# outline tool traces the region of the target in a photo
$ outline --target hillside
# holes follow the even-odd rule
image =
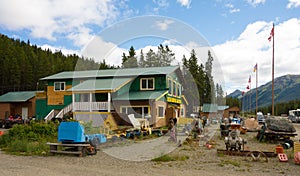
[[[274,98],[275,104],[277,103],[288,102],[294,100],[300,100],[300,75],[286,75],[274,79]],[[263,107],[268,106],[272,104],[272,83],[271,81],[259,87],[258,88],[258,105],[259,107]],[[256,92],[255,88],[253,89],[252,90],[248,92],[242,97],[242,92],[239,90],[237,90],[227,96],[242,99],[243,97],[244,106],[244,110],[249,110],[251,105],[251,109],[255,109],[256,101],[255,103],[256,97]],[[251,99],[251,103],[250,105],[250,101]]]

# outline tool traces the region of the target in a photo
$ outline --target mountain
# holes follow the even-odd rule
[[[274,100],[275,104],[278,103],[286,102],[294,100],[300,100],[300,75],[286,75],[274,79]],[[227,96],[231,97],[241,99],[244,105],[244,109],[247,110],[251,109],[255,109],[256,103],[256,90],[255,88],[248,91],[243,97],[241,91],[237,90]],[[261,107],[270,106],[272,103],[272,83],[271,81],[259,87],[258,88],[258,106]]]

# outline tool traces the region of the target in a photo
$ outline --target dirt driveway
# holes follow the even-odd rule
[[[269,162],[249,162],[244,157],[221,155],[217,156],[216,148],[224,148],[224,141],[219,137],[219,133],[216,132],[212,140],[215,144],[213,150],[203,146],[199,146],[199,142],[192,142],[177,148],[169,154],[178,158],[185,156],[186,160],[179,160],[167,162],[141,161],[131,161],[118,159],[101,151],[94,156],[80,157],[60,155],[43,157],[31,156],[16,156],[8,155],[0,151],[0,175],[23,176],[33,175],[54,176],[83,176],[81,175],[108,176],[114,175],[119,176],[139,176],[144,175],[159,176],[164,175],[169,176],[183,176],[204,175],[208,176],[213,175],[220,175],[224,176],[229,175],[241,175],[245,176],[252,175],[271,175],[269,176],[283,175],[300,176],[300,165],[295,165],[291,155],[289,155],[289,162],[279,162],[277,158],[269,158]],[[242,138],[247,138],[248,143],[245,147],[250,150],[263,150],[274,151],[276,144],[258,143],[255,139],[256,133],[248,133]],[[300,124],[294,124],[298,132],[300,132]],[[290,153],[292,149],[285,151]],[[299,135],[297,139],[299,142]]]

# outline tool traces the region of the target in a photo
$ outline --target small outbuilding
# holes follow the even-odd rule
[[[4,119],[9,117],[12,116],[22,116],[23,119],[27,119],[35,115],[35,109],[36,105],[35,102],[35,98],[36,92],[34,91],[23,91],[19,92],[9,92],[1,96],[0,97],[0,119]]]
[[[240,112],[240,108],[237,106],[232,106],[234,107],[229,107],[226,109],[224,111],[223,117],[226,118],[227,118],[236,114],[239,114]]]

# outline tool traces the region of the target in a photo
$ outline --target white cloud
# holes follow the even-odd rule
[[[176,1],[182,5],[180,6],[185,6],[186,8],[190,8],[190,5],[192,0],[178,0]]]
[[[230,13],[236,13],[241,11],[239,10],[241,9],[235,8],[233,4],[227,3],[229,4],[224,4],[226,5],[224,6],[228,8]]]
[[[93,38],[89,43],[81,52],[81,53],[84,57],[96,59],[94,60],[98,62],[101,61],[104,59],[108,64],[115,65],[120,65],[121,63],[122,54],[125,53],[127,53],[127,49],[120,48],[116,45],[113,43],[104,41],[101,37],[97,36]]]
[[[266,0],[247,0],[248,3],[254,7],[255,7],[260,4],[264,4]]]
[[[40,46],[43,50],[47,50],[48,49],[53,52],[56,52],[61,51],[64,55],[68,56],[66,55],[71,55],[75,54],[79,56],[81,56],[80,52],[75,50],[66,49],[65,47],[61,47],[53,46],[47,44],[43,44],[45,45]]]
[[[37,0],[24,0],[20,1],[16,0],[12,0],[8,1],[0,1],[0,25],[10,30],[22,30],[24,29],[30,31],[32,37],[39,38],[44,38],[50,40],[56,40],[56,36],[68,34],[70,38],[82,34],[85,36],[90,35],[92,31],[87,30],[87,26],[90,25],[102,26],[115,19],[120,14],[116,6],[112,0],[87,0],[89,1],[81,0],[74,1],[72,0],[66,0],[62,1],[58,0],[45,0],[41,1]],[[82,46],[83,41],[76,43]]]
[[[227,88],[229,93],[237,89],[244,90],[250,73],[253,74],[253,68],[256,63],[258,63],[259,85],[261,85],[271,81],[272,48],[272,42],[267,41],[273,24],[263,21],[258,21],[247,26],[237,39],[229,41],[219,45],[213,46],[213,49],[222,67]],[[300,31],[300,19],[293,18],[277,25],[275,25],[275,77],[276,77],[288,74],[299,74],[299,69],[295,61],[299,60],[300,52],[300,33],[296,31]]]
[[[159,29],[163,31],[167,30],[170,24],[174,23],[174,21],[167,19],[166,19],[162,21],[156,21],[155,26],[159,28]]]
[[[289,2],[286,7],[289,9],[294,8],[300,7],[300,0],[289,0]]]

